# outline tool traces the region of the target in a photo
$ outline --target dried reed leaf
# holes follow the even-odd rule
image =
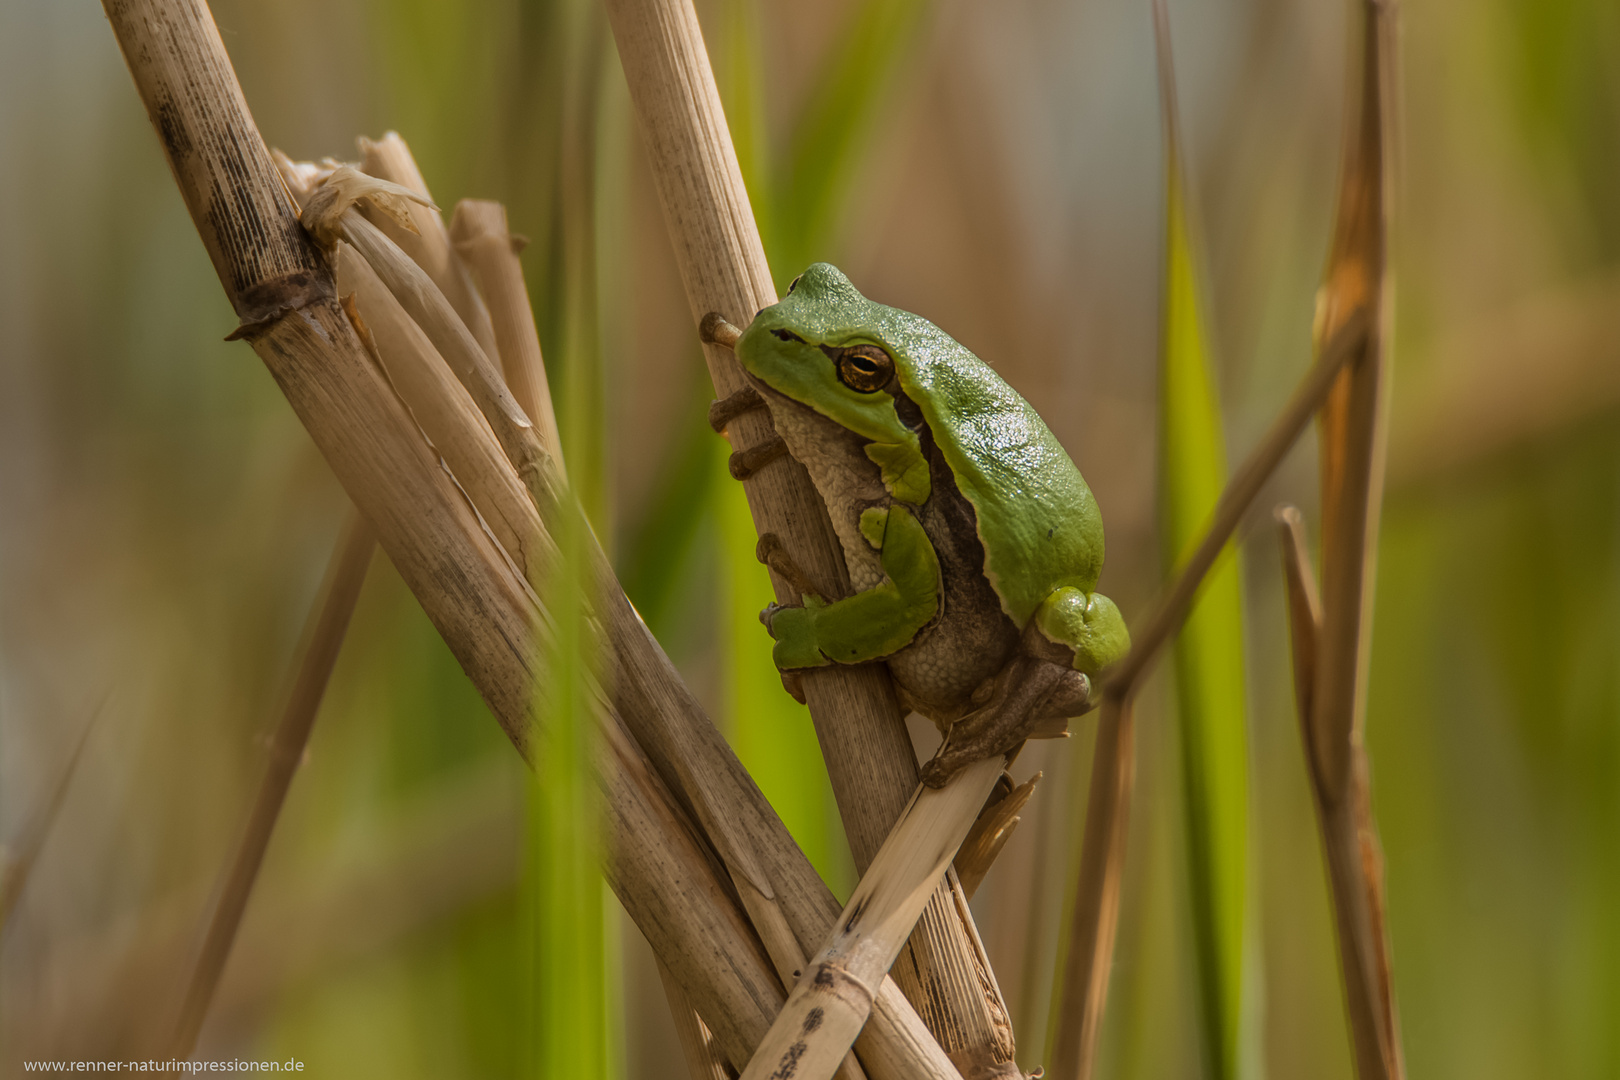
[[[1023,784],[1002,793],[999,799],[993,794],[965,839],[953,862],[965,897],[971,900],[988,871],[1007,843],[1020,820],[1019,814],[1028,802],[1043,774],[1038,772]]]
[[[1055,1031],[1051,1075],[1058,1080],[1088,1079],[1094,1066],[1117,928],[1120,886],[1130,799],[1134,784],[1134,706],[1132,698],[1108,693],[1103,699],[1098,722],[1075,902],[1071,912],[1069,944],[1061,965],[1060,1007],[1053,1010],[1051,1023]]]
[[[1321,623],[1321,604],[1307,546],[1302,517],[1298,509],[1290,505],[1281,505],[1273,512],[1278,526],[1287,600],[1296,703],[1309,764],[1313,771],[1318,757],[1311,744],[1313,736],[1309,722],[1315,678],[1316,655]]]

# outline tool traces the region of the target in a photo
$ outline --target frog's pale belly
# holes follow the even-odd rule
[[[972,692],[1002,669],[1018,644],[1020,629],[1007,617],[984,572],[984,550],[977,534],[973,507],[959,493],[952,474],[925,429],[922,439],[930,461],[931,493],[921,508],[912,508],[933,546],[940,565],[942,590],[939,614],[905,647],[885,658],[905,704],[945,727],[967,710]],[[895,502],[882,483],[880,468],[865,455],[866,440],[807,407],[763,387],[777,429],[792,456],[805,466],[828,508],[844,554],[853,588],[860,592],[875,587],[885,579],[880,557],[858,528],[862,510]]]

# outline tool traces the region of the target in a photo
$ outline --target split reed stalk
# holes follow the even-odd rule
[[[608,0],[608,12],[696,325],[711,311],[743,324],[776,297],[695,14],[688,0]],[[802,683],[858,870],[868,866],[917,784],[916,760],[886,673],[878,667],[833,668],[807,673]],[[951,874],[933,896],[910,947],[910,961],[895,968],[904,988],[952,1059],[973,1076],[1013,1073],[1014,1039],[1004,1003]],[[848,591],[847,573],[823,504],[801,465],[783,456],[744,482],[758,532],[777,536],[789,557],[811,580],[835,586],[829,596]],[[730,350],[709,342],[704,352],[718,396],[726,398],[746,384]],[[737,450],[747,450],[775,437],[768,416],[757,410],[736,417],[727,428]],[[779,601],[797,603],[800,593],[773,568],[772,579]]]

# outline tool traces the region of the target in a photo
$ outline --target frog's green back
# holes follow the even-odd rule
[[[796,288],[778,305],[762,314],[817,335],[822,343],[842,346],[864,341],[884,346],[894,358],[904,392],[918,405],[961,490],[976,510],[978,531],[986,551],[986,573],[1008,614],[1020,626],[1026,625],[1038,605],[1056,588],[1071,585],[1092,592],[1103,563],[1103,526],[1093,496],[1077,468],[1034,409],[981,360],[932,323],[916,315],[869,301],[833,266],[817,263],[802,275]]]

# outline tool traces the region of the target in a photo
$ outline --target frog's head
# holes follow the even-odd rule
[[[918,505],[927,498],[930,480],[917,433],[900,420],[894,396],[906,390],[907,358],[899,343],[904,340],[907,321],[925,322],[914,315],[867,300],[835,266],[817,262],[798,277],[780,302],[759,312],[736,345],[737,358],[747,372],[770,389],[809,408],[839,426],[869,439],[867,455],[882,466],[885,481],[896,498]]]

